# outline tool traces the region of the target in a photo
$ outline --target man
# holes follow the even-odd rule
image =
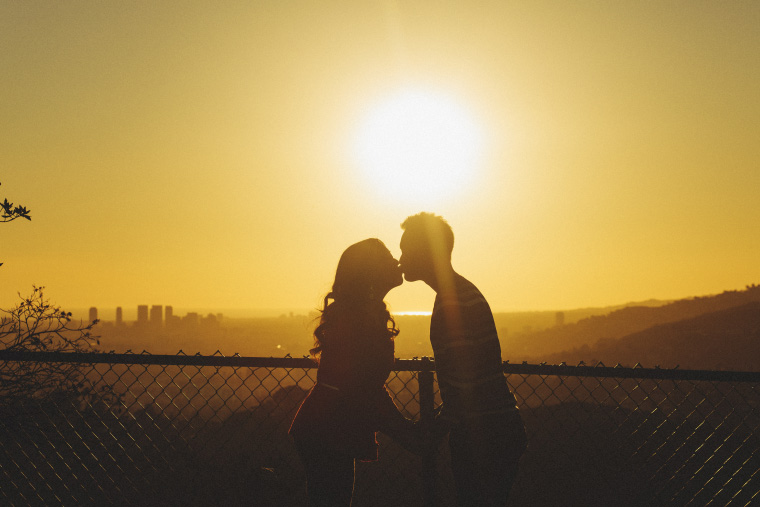
[[[518,463],[526,445],[524,427],[503,372],[500,346],[491,310],[485,298],[473,284],[454,271],[451,261],[454,239],[452,228],[442,217],[428,213],[421,213],[407,218],[402,225],[400,266],[407,281],[422,280],[437,293],[431,318],[430,335],[443,407],[439,418],[450,423],[449,443],[451,452],[451,463],[459,506],[505,506],[518,469]]]

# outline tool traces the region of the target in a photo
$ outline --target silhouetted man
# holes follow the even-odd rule
[[[451,453],[451,463],[459,506],[505,506],[517,472],[519,460],[525,449],[526,439],[523,424],[503,373],[500,347],[491,309],[480,291],[470,282],[454,271],[451,262],[454,237],[451,227],[442,217],[428,213],[421,213],[407,218],[402,225],[400,265],[407,281],[422,280],[437,293],[431,318],[430,335],[443,407],[439,418],[450,424],[449,442]]]

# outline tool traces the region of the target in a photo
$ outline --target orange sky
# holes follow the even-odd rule
[[[456,233],[455,268],[478,285],[496,310],[558,309],[707,294],[760,282],[760,206],[757,193],[760,186],[760,2],[713,2],[391,2],[66,2],[0,2],[0,196],[31,208],[33,220],[0,225],[0,306],[6,307],[34,284],[46,286],[49,297],[65,306],[132,307],[138,304],[171,304],[179,308],[311,309],[330,287],[338,257],[346,246],[365,237],[380,237],[398,256],[399,224],[407,215],[426,209],[446,216]],[[354,137],[373,105],[407,89],[446,95],[465,109],[484,134],[480,160],[466,168],[467,182],[446,195],[378,192],[380,175],[370,176],[352,155]],[[432,305],[432,292],[420,283],[399,287],[388,298],[394,311],[425,310]]]

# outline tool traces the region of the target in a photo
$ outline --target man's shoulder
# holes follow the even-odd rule
[[[478,288],[471,282],[460,275],[456,274],[450,290],[446,291],[442,291],[437,294],[434,306],[448,306],[452,305],[463,306],[468,306],[480,302],[485,302],[485,298]]]
[[[470,281],[460,275],[457,275],[455,286],[455,303],[460,307],[463,312],[467,312],[468,307],[480,311],[487,310],[490,314],[490,307],[485,297],[479,289]]]
[[[468,300],[475,299],[481,299],[485,300],[485,298],[479,289],[472,282],[458,274],[458,278],[456,281],[456,291],[459,297],[463,302]]]
[[[454,290],[446,294],[439,294],[436,299],[433,311],[433,320],[436,321],[443,319],[443,315],[449,315],[445,320],[451,320],[452,311],[457,316],[457,320],[473,323],[473,322],[492,321],[493,317],[490,306],[485,298],[478,288],[471,282],[460,275],[456,275]]]

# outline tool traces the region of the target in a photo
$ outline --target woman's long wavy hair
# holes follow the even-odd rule
[[[388,249],[379,239],[370,238],[349,246],[340,257],[332,289],[324,298],[319,323],[314,332],[314,346],[309,352],[317,361],[325,347],[329,347],[329,329],[342,319],[351,320],[362,323],[367,330],[373,333],[377,330],[378,335],[392,341],[399,334],[399,330],[384,301],[375,294],[375,287],[387,275],[385,271],[387,265],[383,261]]]

